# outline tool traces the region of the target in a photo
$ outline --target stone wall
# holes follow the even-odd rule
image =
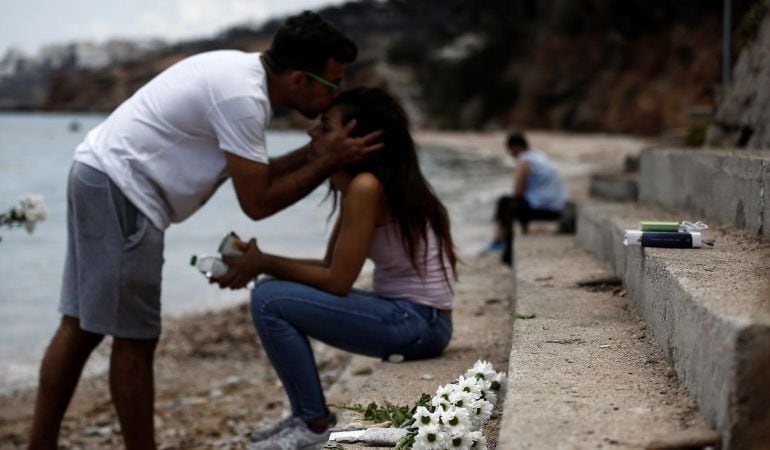
[[[710,127],[706,140],[706,146],[715,147],[729,147],[763,149],[770,148],[770,0],[765,0],[765,11],[758,31],[752,42],[741,52],[732,74],[732,81],[716,113],[715,123]]]

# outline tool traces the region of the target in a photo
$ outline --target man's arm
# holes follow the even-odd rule
[[[226,153],[228,167],[240,205],[245,214],[254,220],[259,220],[269,216],[289,206],[308,194],[334,171],[334,166],[331,161],[321,158],[309,161],[298,169],[282,176],[276,176],[272,173],[271,165],[254,162],[231,153]]]
[[[308,194],[325,179],[333,173],[346,165],[357,162],[382,148],[383,144],[375,142],[382,132],[377,131],[362,137],[353,138],[348,136],[355,126],[354,119],[336,133],[328,133],[305,147],[293,152],[294,156],[278,162],[277,170],[270,165],[255,162],[228,152],[226,156],[229,170],[241,208],[252,220],[258,220],[269,216],[289,206]]]
[[[516,197],[522,197],[526,186],[526,181],[528,176],[531,169],[529,161],[519,160],[518,159],[517,163],[513,194],[515,198]]]
[[[312,156],[312,151],[310,145],[306,143],[306,145],[282,156],[270,159],[270,171],[272,176],[279,177],[296,170],[308,162]]]

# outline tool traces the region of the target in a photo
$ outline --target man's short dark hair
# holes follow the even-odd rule
[[[321,73],[325,70],[328,59],[331,58],[341,64],[346,64],[352,62],[356,59],[358,50],[356,45],[352,41],[333,25],[316,13],[309,11],[305,11],[299,14],[287,18],[274,35],[271,48],[265,52],[271,69],[278,74],[290,70],[304,70]]]
[[[512,131],[509,135],[507,140],[507,144],[508,148],[515,147],[519,147],[526,148],[530,147],[523,133],[519,131]]]

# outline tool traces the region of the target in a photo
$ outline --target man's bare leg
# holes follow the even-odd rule
[[[129,339],[114,337],[113,342],[110,371],[110,388],[113,400],[119,419],[126,449],[154,450],[156,447],[154,433],[154,390],[153,369],[154,351],[159,339]]]
[[[29,445],[29,449],[56,449],[62,420],[75,390],[83,368],[90,354],[103,339],[103,335],[93,333],[82,330],[78,319],[62,315],[61,322],[47,349],[41,364],[40,375]]]

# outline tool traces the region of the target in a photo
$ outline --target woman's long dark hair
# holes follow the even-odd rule
[[[450,264],[453,278],[457,277],[456,266],[457,260],[451,233],[448,213],[421,172],[407,114],[396,100],[383,89],[361,87],[344,91],[334,101],[333,105],[341,108],[343,125],[354,119],[357,123],[350,136],[362,136],[377,130],[383,130],[381,139],[385,146],[376,155],[347,170],[352,174],[370,172],[378,178],[383,186],[387,206],[391,215],[397,222],[404,247],[409,255],[412,265],[419,274],[424,275],[423,264],[418,264],[419,260],[426,261],[428,248],[428,226],[435,233],[439,251],[439,258],[448,281],[448,271],[444,262],[446,257]],[[424,243],[424,255],[418,255],[418,245]]]

